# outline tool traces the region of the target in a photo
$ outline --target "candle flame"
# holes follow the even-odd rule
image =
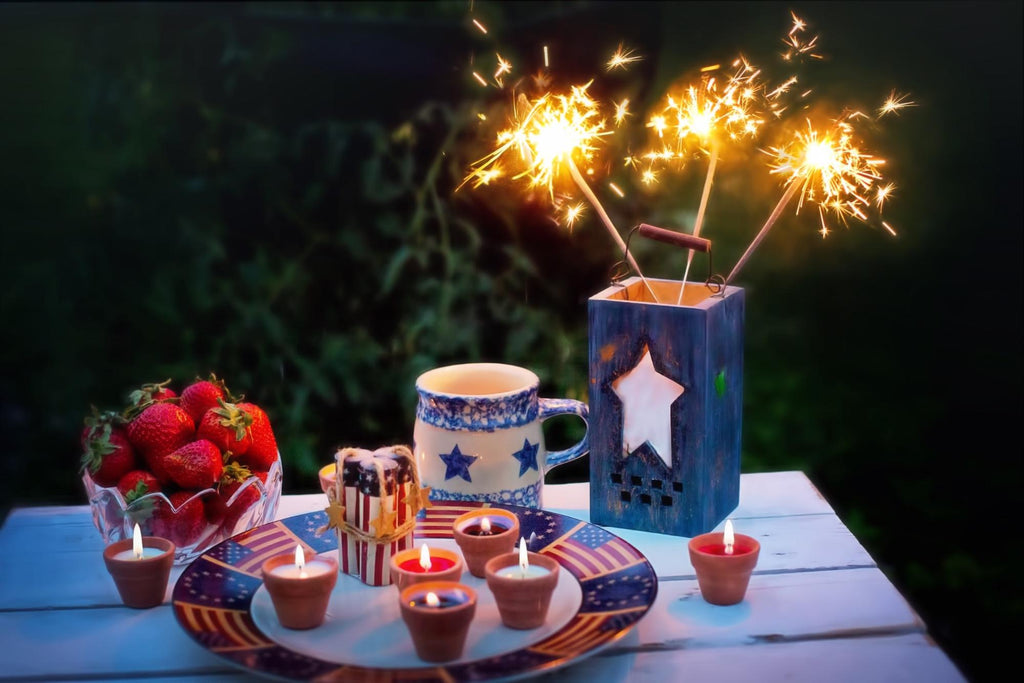
[[[426,602],[428,606],[433,607],[437,607],[440,605],[440,601],[437,595],[433,592],[428,592],[426,596]]]
[[[141,531],[138,523],[134,524],[133,537],[133,554],[135,559],[141,559],[143,556],[143,549]]]
[[[519,565],[522,572],[525,576],[529,566],[528,558],[526,541],[524,537],[521,537],[519,548]]]
[[[425,542],[421,547],[420,560],[420,566],[425,570],[430,570],[432,566],[429,550]]]
[[[482,532],[491,532],[491,523],[490,518],[486,517],[481,517],[481,521],[480,523]]]
[[[731,520],[727,520],[725,524],[724,534],[725,554],[729,555],[733,554],[735,540],[733,526]]]
[[[295,554],[295,563],[299,570],[302,575],[305,565],[305,558],[303,550],[301,546],[297,544]]]

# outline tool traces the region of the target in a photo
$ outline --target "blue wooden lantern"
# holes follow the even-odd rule
[[[647,279],[661,303],[655,303],[638,276],[610,287],[589,299],[589,407],[591,520],[596,524],[690,537],[713,530],[738,505],[740,480],[743,356],[744,289],[730,286],[713,295],[704,284],[687,284],[683,305],[676,305],[680,282]]]

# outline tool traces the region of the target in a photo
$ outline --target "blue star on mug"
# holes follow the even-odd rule
[[[519,477],[523,476],[529,469],[539,470],[537,458],[539,447],[539,443],[531,445],[527,439],[524,439],[523,449],[512,453],[512,456],[519,461],[520,465]]]
[[[458,476],[468,482],[472,482],[469,471],[469,468],[479,456],[463,455],[456,444],[450,453],[440,453],[439,456],[446,465],[445,480],[448,480]]]

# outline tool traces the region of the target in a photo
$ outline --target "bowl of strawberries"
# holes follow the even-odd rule
[[[175,565],[187,564],[216,544],[275,518],[282,488],[282,462],[269,416],[258,404],[232,395],[222,379],[212,376],[187,383],[179,392],[168,382],[146,384],[129,394],[127,407],[119,411],[94,409],[85,419],[82,434],[82,477],[96,526],[107,544],[131,537],[136,523],[144,535],[164,537],[176,544]]]

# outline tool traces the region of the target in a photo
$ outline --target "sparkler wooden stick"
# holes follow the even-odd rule
[[[701,228],[718,158],[719,146],[717,139],[713,139],[710,159],[707,174],[697,215],[694,226],[693,237],[699,237]],[[681,284],[677,301],[677,305],[681,305],[689,271],[692,263],[694,253],[692,249],[688,251],[686,266]]]
[[[739,271],[779,217],[786,206],[798,190],[801,184],[794,179],[759,232],[755,237],[733,269],[725,280],[725,285],[727,285]]]
[[[618,245],[631,267],[635,270],[656,303],[661,303],[654,291],[643,274],[633,255],[629,252],[627,246],[616,228],[570,156],[566,155],[567,165],[573,179],[581,191],[588,199],[598,214],[602,222]]]

